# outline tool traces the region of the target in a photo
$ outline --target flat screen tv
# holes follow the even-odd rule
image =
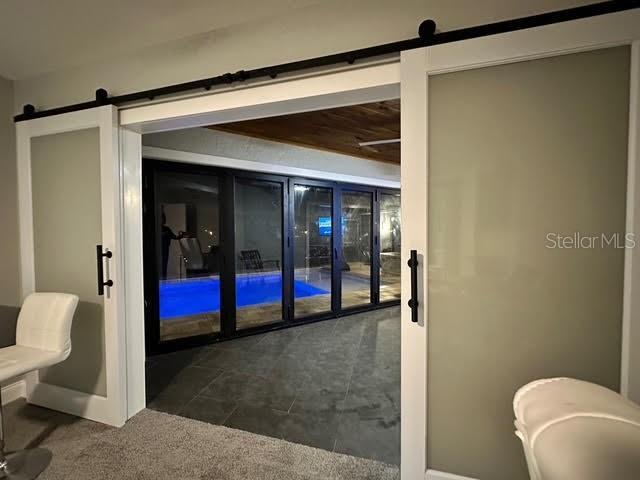
[[[321,217],[318,217],[318,227],[320,236],[331,236],[332,232],[332,218],[329,216],[325,216]]]

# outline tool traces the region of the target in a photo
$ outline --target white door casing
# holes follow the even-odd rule
[[[123,212],[125,280],[127,286],[126,313],[127,320],[126,335],[128,357],[127,368],[128,395],[127,406],[129,418],[146,406],[145,393],[145,347],[142,242],[141,132],[146,133],[272,116],[396,98],[399,96],[399,63],[393,60],[347,69],[338,69],[311,76],[304,76],[252,86],[242,86],[212,94],[123,109],[120,113],[120,148],[123,176]],[[188,161],[196,164],[201,156],[190,153]],[[225,159],[225,166],[234,167],[233,159]],[[238,161],[241,169],[245,165],[242,161]],[[171,157],[173,161],[185,159]]]
[[[34,256],[34,238],[31,164],[32,160],[31,145],[32,138],[96,128],[99,132],[99,156],[101,213],[102,219],[101,238],[103,247],[113,253],[108,265],[108,275],[114,282],[114,288],[106,288],[104,299],[104,340],[106,384],[106,396],[91,394],[41,382],[37,371],[27,376],[27,400],[32,403],[115,426],[122,426],[126,419],[126,371],[124,289],[122,270],[123,248],[121,222],[122,198],[120,186],[121,178],[118,143],[117,111],[112,105],[21,122],[16,125],[18,185],[19,199],[19,224],[21,252],[21,282],[23,298],[36,289],[36,268]],[[94,264],[86,268],[95,268]]]

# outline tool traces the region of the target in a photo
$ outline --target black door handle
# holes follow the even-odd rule
[[[96,245],[97,274],[98,295],[104,295],[104,286],[113,287],[113,281],[109,278],[106,282],[104,280],[103,257],[110,258],[113,256],[111,251],[103,252],[103,245]]]
[[[407,263],[411,270],[410,284],[411,286],[411,297],[408,302],[408,306],[410,307],[411,311],[411,321],[417,324],[418,320],[418,308],[419,304],[418,297],[418,265],[417,250],[410,250],[410,258]]]

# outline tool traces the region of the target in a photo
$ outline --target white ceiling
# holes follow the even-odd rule
[[[130,49],[137,49],[235,25],[283,14],[288,11],[319,3],[321,0],[100,0],[0,0],[0,76],[12,79],[17,79],[35,76],[58,69],[77,65],[123,53]]]

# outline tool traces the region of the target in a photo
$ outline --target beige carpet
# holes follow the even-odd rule
[[[99,424],[28,405],[20,399],[5,408],[7,438],[9,451],[26,446],[44,446],[53,452],[53,462],[39,478],[43,480],[71,479],[125,479],[148,480],[172,479],[243,480],[310,480],[314,479],[385,480],[399,479],[398,467],[378,462],[330,452],[259,435],[149,410],[142,411],[120,429],[110,428]]]

